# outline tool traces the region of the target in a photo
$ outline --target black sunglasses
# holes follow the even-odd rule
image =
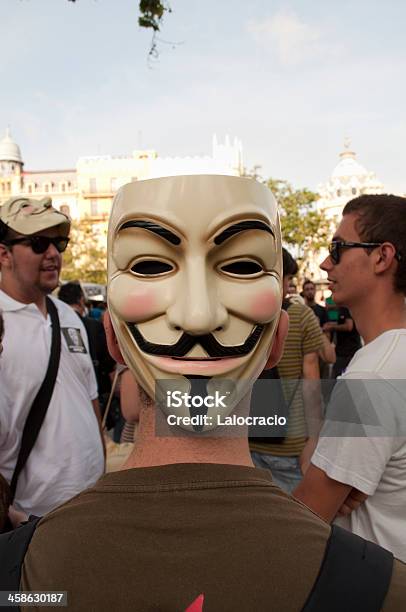
[[[56,248],[59,253],[64,252],[69,242],[69,238],[61,237],[34,236],[33,236],[27,237],[4,241],[4,245],[10,246],[21,243],[29,243],[33,252],[37,254],[42,254],[47,251],[51,243]]]
[[[373,249],[385,243],[381,242],[363,242],[337,241],[333,241],[328,245],[329,254],[333,264],[337,265],[340,261],[341,249],[346,248],[358,248]],[[401,261],[401,254],[398,252],[396,252],[395,256],[398,261]]]

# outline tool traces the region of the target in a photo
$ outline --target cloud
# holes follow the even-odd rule
[[[337,45],[329,44],[325,39],[325,35],[321,29],[304,21],[294,11],[281,10],[266,20],[251,20],[248,24],[248,30],[253,37],[263,48],[276,52],[281,63],[285,65],[297,65],[312,59],[335,55],[340,51]]]

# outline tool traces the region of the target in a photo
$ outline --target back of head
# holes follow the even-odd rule
[[[406,198],[388,194],[381,194],[377,195],[363,195],[348,202],[343,211],[343,215],[352,214],[357,215],[356,228],[361,239],[366,242],[389,242],[394,245],[398,256],[397,268],[394,277],[394,287],[397,292],[406,294]]]
[[[283,268],[283,277],[290,276],[294,276],[298,271],[298,266],[295,260],[289,252],[284,248],[282,248]]]
[[[60,289],[58,295],[59,299],[69,305],[79,304],[80,301],[84,296],[81,286],[78,282],[68,282],[63,285]]]

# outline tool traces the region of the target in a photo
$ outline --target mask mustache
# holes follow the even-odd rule
[[[212,334],[208,334],[199,336],[192,336],[184,332],[177,342],[172,345],[165,345],[148,342],[142,335],[134,323],[127,323],[133,337],[142,351],[148,354],[160,356],[183,357],[198,344],[206,351],[209,356],[215,358],[243,356],[251,352],[256,345],[262,333],[264,326],[258,324],[242,345],[232,346],[224,346],[220,344]]]

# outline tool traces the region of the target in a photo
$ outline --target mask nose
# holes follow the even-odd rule
[[[168,310],[167,314],[170,325],[173,329],[179,329],[191,335],[202,335],[211,333],[225,325],[228,319],[227,310],[220,302],[215,282],[206,266],[204,258],[199,257],[189,263],[182,279],[182,286],[178,288],[178,294],[175,301]]]

